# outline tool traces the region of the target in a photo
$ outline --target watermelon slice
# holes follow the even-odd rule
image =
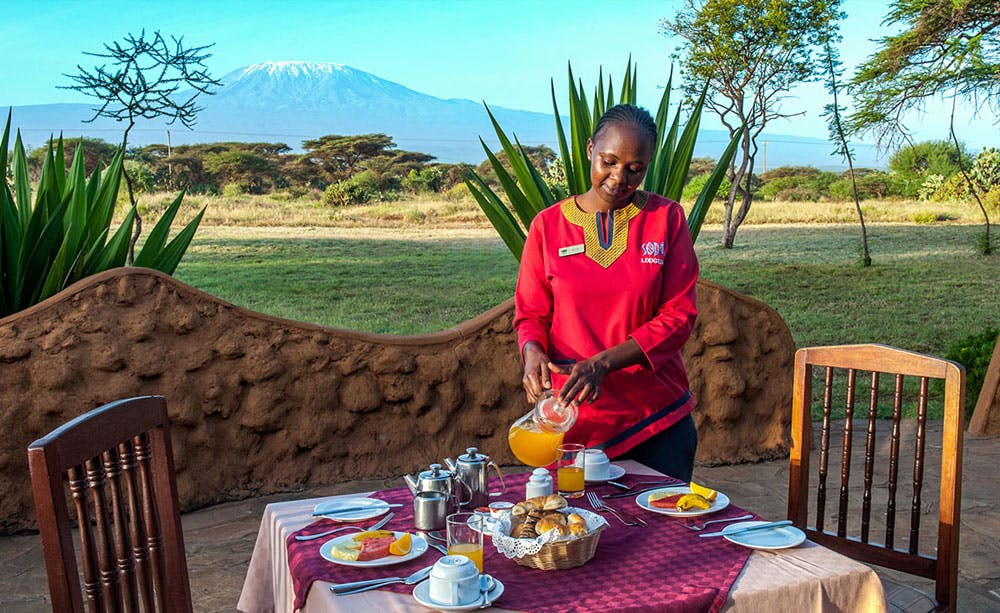
[[[658,508],[675,510],[678,502],[685,494],[681,493],[679,494],[667,495],[662,497],[656,498],[652,496],[648,499],[648,504],[653,507]]]
[[[361,550],[357,558],[358,561],[367,561],[382,558],[390,555],[389,548],[396,539],[393,535],[388,537],[368,538],[361,542]]]

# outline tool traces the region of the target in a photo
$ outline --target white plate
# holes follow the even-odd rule
[[[585,481],[592,483],[599,483],[617,479],[623,476],[626,472],[625,468],[614,464],[610,464],[608,478],[589,478]]]
[[[774,550],[794,547],[805,541],[805,534],[799,529],[793,526],[783,526],[770,529],[764,529],[731,535],[725,533],[770,522],[760,521],[744,521],[726,526],[723,530],[723,537],[733,543],[755,549]]]
[[[652,512],[667,515],[673,517],[693,517],[717,512],[727,507],[730,502],[729,498],[723,492],[718,492],[716,498],[708,509],[693,509],[685,511],[658,508],[650,505],[648,500],[651,495],[659,493],[674,494],[687,494],[692,492],[689,486],[671,486],[649,491],[639,495],[636,499],[636,503],[642,508]]]
[[[481,599],[476,600],[471,603],[458,605],[449,605],[439,603],[430,599],[429,592],[429,579],[417,584],[414,588],[413,595],[417,602],[424,606],[435,610],[449,612],[470,611],[478,609]],[[494,588],[487,595],[488,602],[492,604],[497,599],[501,596],[504,590],[504,586],[500,580],[494,577]]]
[[[377,567],[393,565],[415,559],[427,551],[428,545],[425,539],[420,535],[411,533],[411,550],[403,556],[391,555],[376,559],[361,561],[353,561],[340,559],[332,556],[333,545],[352,540],[357,533],[352,533],[334,538],[324,543],[320,549],[320,555],[325,559],[336,564],[357,567]],[[396,539],[400,538],[405,532],[394,532]]]
[[[314,514],[333,513],[340,509],[359,507],[365,507],[357,511],[321,516],[334,521],[343,522],[351,522],[374,518],[383,515],[390,508],[388,503],[380,499],[368,498],[353,498],[329,500],[316,504],[313,511]]]

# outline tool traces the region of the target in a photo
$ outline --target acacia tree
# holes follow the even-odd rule
[[[879,48],[859,69],[851,83],[856,109],[850,120],[852,130],[875,135],[880,146],[888,148],[910,138],[904,119],[913,111],[922,111],[926,100],[949,94],[953,102],[949,134],[956,147],[960,148],[954,129],[954,102],[959,98],[971,101],[978,111],[985,107],[1000,112],[1000,7],[997,0],[894,0],[884,23],[890,26],[903,26],[903,32],[881,39]],[[979,250],[985,254],[992,252],[989,216],[960,159],[960,170],[966,177],[985,220],[985,232]]]
[[[694,99],[708,83],[705,106],[718,115],[732,137],[745,126],[740,145],[740,153],[729,166],[730,189],[726,199],[723,226],[723,247],[732,248],[738,228],[748,214],[752,201],[751,180],[758,148],[756,139],[770,121],[800,115],[805,111],[790,112],[783,109],[781,104],[787,92],[796,84],[816,80],[822,72],[822,63],[813,55],[842,16],[839,0],[686,0],[685,4],[673,19],[660,20],[663,34],[679,36],[683,41],[680,58],[686,93]],[[739,210],[734,210],[737,198],[740,202]]]
[[[78,65],[76,74],[66,74],[75,84],[63,87],[97,98],[101,102],[90,122],[100,117],[107,117],[126,124],[122,140],[122,148],[126,149],[129,134],[139,118],[151,119],[166,118],[169,126],[178,121],[187,128],[191,128],[201,107],[197,106],[196,101],[200,94],[213,94],[212,88],[222,83],[211,77],[203,62],[212,55],[204,51],[213,45],[185,47],[182,38],[171,37],[170,44],[157,30],[148,40],[144,29],[138,36],[128,33],[122,41],[105,44],[103,52],[83,52],[87,55],[103,59],[107,62],[90,70]],[[130,177],[128,172],[124,174],[130,202],[136,212],[134,233],[129,249],[128,262],[134,262],[134,247],[141,233],[142,226]]]

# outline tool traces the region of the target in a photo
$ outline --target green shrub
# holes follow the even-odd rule
[[[975,405],[984,382],[988,366],[996,344],[1000,328],[989,328],[978,334],[969,336],[959,340],[949,348],[945,355],[946,358],[962,364],[966,371],[966,416],[968,417]]]
[[[943,182],[939,188],[934,193],[931,199],[935,201],[944,202],[964,201],[969,197],[970,193],[969,183],[961,173],[952,176]]]
[[[780,167],[760,175],[761,186],[759,190],[760,196],[765,200],[806,201],[816,201],[829,199],[831,186],[837,179],[837,174],[830,172],[822,171],[812,167]]]
[[[941,220],[941,216],[939,214],[932,212],[922,212],[914,214],[912,218],[914,223],[921,224],[931,224]]]
[[[682,193],[682,202],[688,202],[697,198],[704,188],[710,178],[710,174],[700,174],[692,177],[685,186]],[[715,195],[715,200],[725,200],[730,190],[731,185],[728,178],[724,177],[721,182]]]
[[[358,173],[348,179],[336,182],[328,186],[323,193],[323,203],[332,206],[346,206],[363,204],[369,202],[377,196],[377,191],[371,178],[364,173]]]
[[[425,193],[436,192],[441,191],[445,175],[441,169],[434,167],[419,169],[411,169],[407,175],[401,180],[401,187],[409,192],[418,194]]]
[[[242,184],[235,182],[230,182],[223,185],[221,192],[221,196],[228,198],[241,198],[246,192]]]
[[[464,183],[457,183],[443,193],[444,199],[450,201],[472,201],[473,197],[467,185]]]
[[[981,195],[981,199],[984,206],[989,212],[997,214],[1000,213],[1000,187],[995,187],[985,194]]]
[[[986,192],[1000,187],[1000,150],[993,148],[984,148],[984,150],[977,155],[970,169],[970,175],[982,192]]]
[[[5,180],[0,184],[0,318],[35,304],[85,277],[107,269],[125,265],[136,216],[135,208],[130,208],[119,228],[112,233],[111,225],[123,176],[123,151],[119,150],[106,169],[96,168],[88,178],[85,171],[83,146],[78,146],[68,173],[66,169],[63,140],[47,148],[34,195],[29,178],[27,157],[18,131],[10,163],[13,191]],[[190,243],[204,213],[204,209],[168,243],[170,227],[182,201],[182,191],[154,225],[135,260],[135,265],[148,267],[172,274]],[[0,168],[7,171],[10,113],[0,140]]]
[[[945,140],[921,142],[901,148],[890,157],[889,166],[894,178],[893,185],[895,194],[905,197],[916,198],[928,174],[938,174],[948,179],[960,171],[960,160],[967,168],[971,161],[970,156],[962,149],[958,152],[953,144]]]
[[[890,176],[885,172],[860,169],[856,171],[855,180],[860,200],[871,199],[880,199],[889,196],[892,192]],[[853,195],[849,173],[841,173],[840,177],[829,185],[828,192],[830,198],[839,201],[853,201]]]

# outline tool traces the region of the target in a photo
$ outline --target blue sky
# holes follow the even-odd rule
[[[682,0],[613,2],[585,0],[423,0],[289,0],[197,1],[175,0],[114,1],[82,0],[1,0],[0,36],[7,50],[0,57],[0,106],[90,101],[78,93],[56,88],[70,82],[63,74],[75,72],[77,63],[89,68],[98,62],[81,52],[101,50],[103,44],[144,28],[183,37],[188,45],[215,43],[207,66],[216,78],[247,64],[270,60],[304,60],[342,63],[437,97],[485,100],[488,104],[550,113],[549,79],[555,78],[560,101],[564,98],[567,60],[589,88],[593,86],[599,65],[619,80],[630,53],[639,68],[639,103],[654,109],[670,66],[670,55],[680,44],[660,34],[659,19],[674,15]],[[875,49],[874,39],[886,33],[880,29],[885,3],[866,0],[846,0],[841,56],[848,73]],[[828,98],[820,85],[808,85],[795,90],[784,106],[787,111],[805,111],[805,115],[769,125],[768,132],[826,138],[826,128],[820,113]],[[922,117],[911,120],[917,140],[947,138],[948,105],[931,103]],[[971,122],[957,121],[958,135],[975,150],[995,143],[996,126],[986,117]],[[703,127],[719,126],[707,113],[703,119]]]

